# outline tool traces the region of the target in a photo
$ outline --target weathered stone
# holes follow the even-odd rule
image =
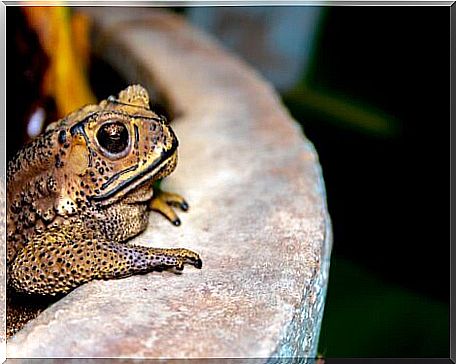
[[[203,270],[186,267],[182,275],[170,272],[152,273],[119,280],[95,281],[78,288],[31,322],[8,343],[9,357],[81,357],[164,357],[168,358],[227,357],[315,356],[325,296],[331,244],[331,232],[321,171],[314,148],[284,108],[275,92],[252,70],[236,58],[222,50],[212,39],[190,27],[178,17],[150,9],[126,12],[122,9],[87,9],[97,25],[97,51],[120,70],[130,81],[156,87],[168,102],[176,117],[173,124],[180,141],[180,159],[177,170],[164,182],[165,189],[184,194],[191,205],[189,212],[180,214],[182,226],[177,228],[158,215],[152,213],[147,231],[132,242],[161,247],[186,247],[199,252],[203,259]]]

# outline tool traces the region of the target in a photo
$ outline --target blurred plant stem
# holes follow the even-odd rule
[[[323,91],[301,84],[283,96],[285,102],[289,105],[291,109],[296,109],[300,111],[305,111],[317,114],[322,117],[322,119],[339,127],[348,128],[358,132],[382,138],[397,138],[401,132],[401,125],[399,120],[375,108],[326,91]]]
[[[55,100],[58,116],[62,117],[81,106],[96,101],[90,88],[87,73],[89,54],[89,30],[90,26],[88,18],[78,13],[72,13],[69,7],[23,7],[22,10],[33,30],[37,33],[41,46],[49,58],[49,66],[45,74],[42,89],[43,95],[51,97]]]

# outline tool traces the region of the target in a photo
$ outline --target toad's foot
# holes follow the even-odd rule
[[[162,262],[163,266],[168,267],[174,267],[178,270],[183,270],[185,264],[192,264],[195,268],[202,269],[202,261],[198,254],[190,250],[183,248],[167,248],[163,249],[157,248],[152,248],[147,250],[150,260],[158,260]]]
[[[183,197],[177,194],[167,192],[157,189],[155,192],[154,196],[150,203],[150,207],[151,209],[160,213],[163,215],[176,226],[180,226],[181,222],[179,218],[173,208],[174,207],[179,207],[182,211],[186,211],[190,208],[188,204]]]

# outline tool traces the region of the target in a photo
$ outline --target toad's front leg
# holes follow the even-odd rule
[[[91,239],[78,240],[75,236],[81,234],[70,234],[60,231],[46,231],[27,244],[18,254],[12,264],[9,274],[9,284],[19,292],[53,295],[60,293],[65,293],[82,284],[94,279],[106,279],[126,277],[138,273],[174,267],[178,270],[182,270],[185,264],[191,264],[197,268],[202,268],[202,262],[198,254],[190,250],[181,248],[171,249],[152,248]]]

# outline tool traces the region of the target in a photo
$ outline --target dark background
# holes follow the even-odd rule
[[[334,242],[327,299],[318,352],[327,357],[449,357],[449,187],[448,183],[450,86],[450,9],[446,7],[325,7],[320,23],[310,68],[293,89],[282,94],[283,100],[318,151],[326,184],[329,209],[333,224]],[[8,134],[18,136],[8,140],[8,157],[20,146],[25,125],[18,115],[26,114],[38,97],[37,83],[46,61],[33,41],[33,35],[19,30],[22,19],[19,8],[8,10],[7,37]],[[103,98],[123,87],[124,83],[105,63],[92,59],[91,82],[96,95]],[[321,104],[311,101],[314,94],[320,95]],[[185,15],[186,9],[174,9]],[[53,100],[40,100],[51,105]]]
[[[449,176],[450,46],[449,8],[427,7],[335,7],[327,10],[322,25],[310,74],[303,82],[308,87],[341,94],[348,99],[355,99],[390,116],[391,124],[380,132],[375,128],[353,126],[317,111],[299,98],[299,86],[292,96],[284,98],[294,117],[302,123],[305,132],[318,151],[326,184],[329,209],[333,224],[334,241],[328,293],[319,351],[329,357],[449,357]]]

